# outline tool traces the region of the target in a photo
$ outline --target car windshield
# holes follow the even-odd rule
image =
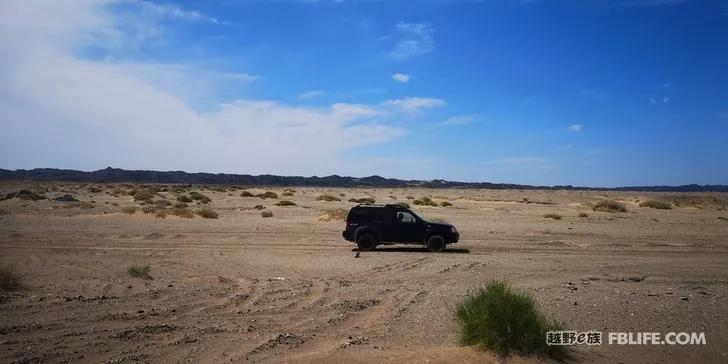
[[[420,220],[427,222],[430,222],[427,219],[418,214],[413,210],[409,210],[410,213]]]

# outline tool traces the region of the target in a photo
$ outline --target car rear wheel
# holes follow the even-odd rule
[[[434,235],[434,236],[429,237],[426,243],[427,249],[431,252],[442,252],[445,248],[445,243],[444,238],[438,235]]]
[[[374,250],[377,244],[377,241],[375,237],[371,234],[363,234],[357,237],[357,245],[359,250],[362,251],[367,251]]]

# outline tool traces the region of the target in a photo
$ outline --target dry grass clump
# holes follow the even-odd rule
[[[429,206],[438,206],[438,204],[430,198],[426,196],[422,197],[413,201],[414,205]]]
[[[126,206],[128,207],[124,207],[120,210],[124,213],[129,214],[133,214],[137,211],[137,207],[133,206]]]
[[[544,218],[550,218],[556,220],[561,220],[562,218],[562,216],[554,213],[549,213],[544,215]]]
[[[587,218],[590,216],[586,213],[584,212],[580,212],[578,216],[581,218]]]
[[[156,210],[154,214],[156,218],[166,218],[167,214],[168,214],[167,210],[161,209],[157,210]]]
[[[277,206],[295,206],[297,205],[293,202],[288,200],[282,200],[275,204]]]
[[[328,194],[323,194],[325,195],[321,195],[316,198],[316,201],[326,201],[330,202],[335,201],[341,201],[341,199],[335,196]]]
[[[73,208],[88,209],[92,209],[96,207],[93,203],[84,201],[78,201],[80,202],[75,202],[67,204],[62,207],[67,208]]]
[[[484,287],[470,293],[456,305],[455,314],[458,330],[458,340],[461,345],[475,346],[490,350],[504,357],[512,353],[523,355],[546,355],[557,360],[563,360],[567,354],[564,346],[557,345],[551,346],[546,343],[547,331],[562,330],[563,326],[554,321],[549,321],[541,311],[535,299],[531,294],[513,289],[507,282],[494,280],[490,282]]]
[[[103,190],[101,188],[94,186],[90,187],[88,189],[89,194],[90,193],[101,193]]]
[[[148,279],[152,279],[152,278],[149,274],[151,270],[151,268],[149,265],[141,266],[134,265],[127,268],[127,270],[128,274],[134,277],[139,278]]]
[[[348,200],[349,202],[365,204],[373,204],[375,203],[375,199],[372,197],[363,197],[361,198],[352,198]]]
[[[653,200],[646,200],[648,201],[643,201],[639,203],[640,208],[641,207],[647,207],[657,209],[671,209],[672,207],[671,203],[661,201]]]
[[[172,205],[172,203],[166,200],[162,199],[160,200],[156,200],[152,202],[155,206],[162,208],[164,208]]]
[[[194,191],[193,191],[189,194],[192,199],[197,201],[200,203],[205,204],[211,202],[211,199],[208,197],[198,192]]]
[[[448,201],[444,201],[440,203],[440,206],[445,207],[454,206]]]
[[[240,196],[243,197],[257,197],[254,194],[246,190],[245,190],[241,192]]]
[[[211,219],[215,219],[219,217],[218,213],[208,208],[204,208],[196,210],[196,214],[204,218]]]
[[[405,202],[396,202],[391,205],[396,205],[406,208],[410,208],[410,207],[409,203]]]
[[[263,211],[262,210],[261,215],[264,219],[265,218],[273,217],[273,213],[271,211],[267,210]]]
[[[274,192],[270,191],[266,191],[266,192],[256,195],[256,197],[258,197],[262,199],[272,198],[273,199],[277,199],[278,197],[278,195]]]
[[[295,195],[291,192],[286,191],[281,194],[282,197],[289,197]]]
[[[188,207],[188,204],[184,202],[178,202],[173,205],[174,208],[183,209]]]
[[[15,264],[5,265],[0,266],[0,288],[5,291],[16,290],[22,288],[22,277]]]
[[[157,209],[157,207],[153,205],[147,205],[141,208],[144,213],[155,213]]]
[[[175,208],[170,211],[172,215],[180,217],[188,218],[192,218],[196,215],[195,214],[194,212],[186,208]]]
[[[414,197],[410,195],[411,196],[406,196],[406,199],[412,200],[416,199]]]
[[[147,190],[139,190],[133,194],[133,197],[135,201],[145,201],[150,200],[154,197],[153,193]]]
[[[337,208],[339,209],[323,210],[324,213],[318,217],[318,220],[326,222],[330,221],[341,220],[346,220],[348,214],[347,210],[341,208]]]
[[[627,209],[625,205],[616,201],[612,200],[608,200],[604,199],[606,200],[601,200],[594,204],[591,208],[595,211],[600,211],[613,213],[616,212],[627,212]]]

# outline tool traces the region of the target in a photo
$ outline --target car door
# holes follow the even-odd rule
[[[381,242],[388,242],[397,241],[396,231],[393,226],[394,224],[394,210],[386,208],[382,208],[380,209],[374,209],[372,217],[372,223],[375,225],[381,236],[380,235]]]
[[[397,241],[402,242],[419,242],[423,240],[423,230],[420,222],[414,215],[407,211],[397,210],[395,217],[395,229],[397,233]]]

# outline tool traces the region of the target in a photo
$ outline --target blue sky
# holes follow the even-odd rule
[[[58,167],[90,170],[113,166],[121,168],[294,175],[379,175],[401,178],[601,186],[707,183],[728,184],[728,23],[728,3],[720,1],[679,0],[569,1],[550,0],[418,1],[196,1],[84,0],[65,2],[49,1],[7,1],[0,5],[0,122],[5,130],[0,139],[0,168]]]

